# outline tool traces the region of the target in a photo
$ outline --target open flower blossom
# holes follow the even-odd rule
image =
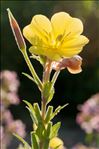
[[[26,26],[23,30],[23,34],[25,37],[32,45],[29,50],[32,54],[41,55],[45,56],[51,60],[58,61],[63,58],[70,58],[80,53],[85,45],[87,44],[89,40],[85,36],[81,35],[83,31],[83,25],[80,19],[71,17],[68,13],[62,12],[58,12],[52,16],[51,20],[49,20],[46,16],[42,15],[35,15],[32,20],[30,24]]]

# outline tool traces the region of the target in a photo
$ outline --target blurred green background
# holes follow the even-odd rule
[[[62,105],[68,102],[69,106],[59,114],[61,118],[75,118],[75,116],[77,112],[77,105],[84,102],[87,99],[92,95],[98,92],[99,92],[99,1],[65,1],[59,0],[61,1],[1,1],[1,70],[12,70],[17,72],[21,83],[19,90],[20,101],[21,100],[25,99],[31,102],[39,102],[40,104],[40,94],[36,86],[29,80],[23,76],[22,76],[21,72],[25,72],[29,73],[29,71],[22,56],[22,55],[18,49],[10,27],[6,9],[10,8],[12,12],[19,24],[21,29],[28,24],[29,24],[32,18],[35,14],[42,14],[48,16],[49,18],[55,13],[60,11],[64,11],[70,14],[71,16],[79,18],[83,21],[84,27],[84,32],[83,34],[88,37],[90,41],[88,45],[84,47],[84,49],[80,55],[82,56],[83,60],[83,69],[82,73],[74,75],[70,74],[67,70],[63,70],[61,73],[55,86],[56,91],[55,96],[51,103],[53,105],[56,107],[58,104]],[[22,118],[28,125],[28,120],[27,116],[29,116],[25,109],[25,105],[21,102],[20,106],[12,106],[11,109],[15,114],[15,118]],[[41,77],[42,73],[42,68],[39,63],[34,60],[32,60],[34,66],[40,77]],[[30,45],[26,40],[27,46],[29,49]],[[25,112],[27,113],[25,115],[24,112]]]

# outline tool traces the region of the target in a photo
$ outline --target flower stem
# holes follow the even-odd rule
[[[45,64],[43,73],[43,77],[42,81],[43,85],[50,80],[51,68],[51,61],[47,59],[46,63]],[[46,112],[47,100],[44,96],[42,91],[42,98],[41,105],[42,117],[43,123],[44,121]],[[44,146],[44,142],[40,142],[40,149],[44,149],[43,146]]]
[[[52,83],[52,85],[53,87],[59,75],[60,71],[61,70],[59,70],[55,72],[51,81]]]

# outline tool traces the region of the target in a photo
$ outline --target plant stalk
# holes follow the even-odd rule
[[[43,85],[50,80],[51,68],[51,61],[48,59],[47,59],[45,64],[43,72],[43,76],[42,81]],[[41,105],[42,119],[44,123],[44,121],[46,112],[47,100],[44,96],[42,91],[42,101]],[[40,149],[45,149],[43,148],[44,142],[40,142]]]

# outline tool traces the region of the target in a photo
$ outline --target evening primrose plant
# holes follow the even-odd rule
[[[58,106],[54,111],[53,106],[49,105],[48,105],[52,99],[54,95],[55,91],[54,86],[57,79],[61,70],[67,68],[70,73],[74,74],[78,73],[82,71],[81,66],[82,62],[82,58],[81,57],[77,55],[81,52],[83,48],[89,41],[85,36],[81,35],[83,31],[83,25],[80,19],[75,18],[71,17],[68,13],[64,12],[59,12],[53,15],[50,21],[46,16],[39,14],[41,15],[35,15],[32,19],[31,23],[25,27],[24,26],[23,33],[24,34],[22,34],[18,24],[9,9],[7,9],[10,23],[17,45],[23,56],[31,73],[31,75],[24,73],[23,74],[36,84],[41,93],[41,107],[38,103],[30,104],[28,101],[24,101],[30,114],[31,118],[33,122],[33,130],[31,133],[31,145],[30,145],[22,138],[16,134],[14,134],[23,144],[24,145],[19,148],[26,149],[63,149],[64,147],[63,141],[58,138],[58,132],[62,122],[58,122],[55,124],[52,123],[52,120],[60,111],[61,110],[69,104],[65,104],[64,106]],[[30,57],[39,61],[43,68],[43,72],[42,79],[40,79],[33,66],[27,53],[27,49],[23,36],[30,42],[31,46],[29,49],[31,55]],[[51,79],[50,77],[52,70],[54,70],[54,74],[53,75]]]

